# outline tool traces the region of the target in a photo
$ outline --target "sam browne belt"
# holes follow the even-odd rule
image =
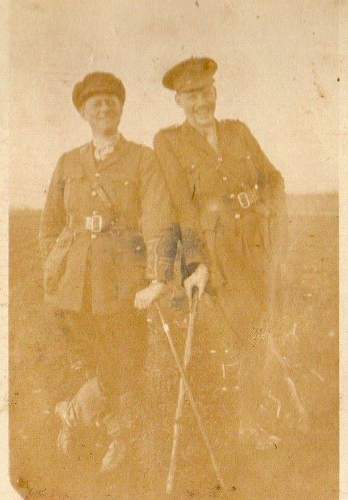
[[[71,229],[77,231],[89,231],[92,233],[99,233],[109,231],[113,229],[117,221],[113,218],[95,213],[92,214],[92,215],[84,217],[75,215],[67,215],[67,226]]]

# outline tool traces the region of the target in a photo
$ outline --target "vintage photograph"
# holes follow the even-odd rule
[[[146,0],[12,0],[9,4],[10,105],[9,110],[10,203],[9,220],[9,479],[13,488],[8,498],[60,500],[224,499],[247,500],[334,500],[339,498],[339,203],[338,199],[340,54],[338,1]]]

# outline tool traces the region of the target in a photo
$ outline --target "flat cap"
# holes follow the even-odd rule
[[[95,72],[86,75],[84,79],[76,84],[73,89],[72,98],[75,107],[79,110],[87,98],[96,94],[112,94],[117,96],[123,106],[124,103],[126,92],[122,81],[110,73],[100,72]]]
[[[176,65],[166,72],[162,80],[162,84],[169,89],[181,92],[186,92],[204,87],[214,82],[213,76],[217,69],[217,64],[214,60],[205,57],[199,58],[192,57],[192,58],[183,61]]]

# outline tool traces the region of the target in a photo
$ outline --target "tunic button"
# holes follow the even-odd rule
[[[192,164],[191,167],[192,170],[195,169],[195,164]]]
[[[249,160],[251,159],[251,158],[250,154],[249,154],[245,157]]]
[[[227,176],[223,176],[223,181],[226,181],[227,180]]]
[[[140,251],[141,250],[141,246],[137,246],[136,249],[136,251]]]
[[[97,237],[98,236],[94,233],[91,234],[91,239],[96,239]]]
[[[100,173],[98,172],[96,172],[95,175],[95,177],[100,177]]]
[[[234,215],[235,219],[240,219],[240,214],[239,213],[235,213],[235,217]]]
[[[91,193],[92,196],[95,197],[97,193],[96,192],[94,189]]]
[[[235,198],[235,194],[233,193],[231,193],[230,196],[231,199],[234,199]]]
[[[127,181],[125,181],[124,184],[126,186],[130,183]]]
[[[258,184],[255,184],[254,186],[255,190],[258,190]]]
[[[218,162],[222,162],[223,159],[222,156],[218,156],[217,160]]]

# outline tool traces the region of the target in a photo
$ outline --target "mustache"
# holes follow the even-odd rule
[[[205,107],[200,107],[195,109],[194,111],[197,113],[204,112],[211,112],[215,109],[211,106],[203,106]]]

